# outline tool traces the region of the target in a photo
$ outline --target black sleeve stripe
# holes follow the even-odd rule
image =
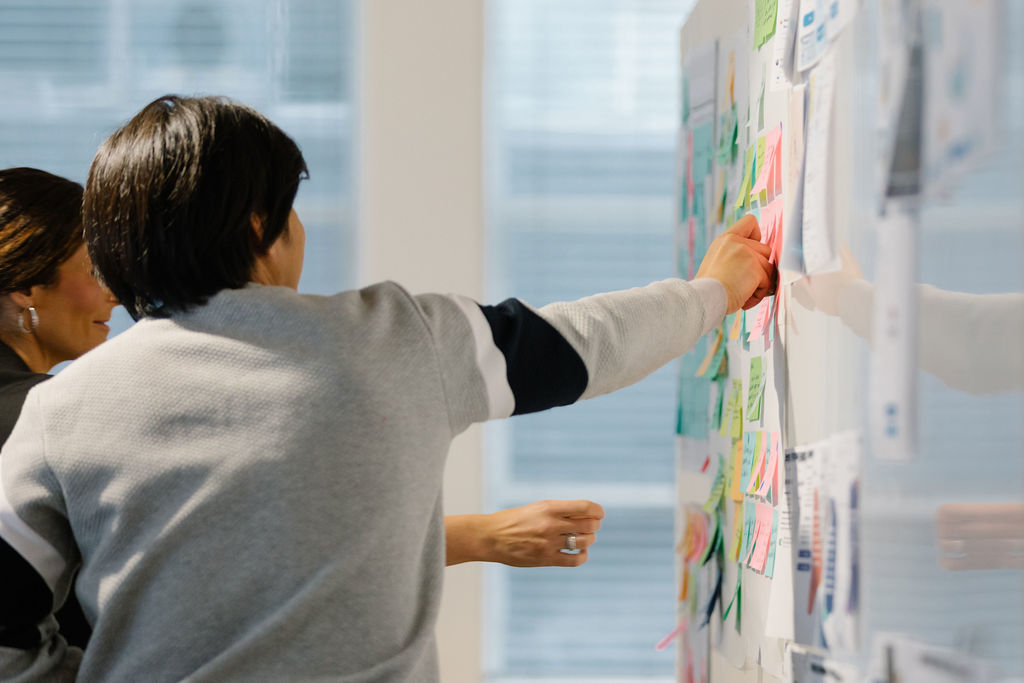
[[[508,382],[515,400],[514,415],[536,412],[557,406],[568,405],[578,400],[587,387],[589,378],[584,362],[565,338],[551,325],[517,299],[509,299],[497,305],[480,307],[491,329],[495,344],[505,356]]]
[[[22,649],[33,649],[41,644],[41,634],[38,626],[52,611],[53,595],[46,583],[32,565],[0,537],[0,567],[4,579],[0,584],[0,646]]]

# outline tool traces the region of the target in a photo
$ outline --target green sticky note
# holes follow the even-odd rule
[[[723,458],[719,455],[719,461],[717,470],[712,488],[708,498],[703,505],[703,510],[710,515],[717,508],[719,503],[722,498],[725,487],[725,469],[723,465]]]
[[[699,565],[702,566],[707,563],[721,544],[720,514],[712,514],[712,521],[715,525],[713,533],[711,535],[711,540],[707,545],[704,552],[699,559]]]
[[[734,404],[731,411],[731,429],[729,436],[734,440],[742,439],[743,431],[743,415],[742,392],[742,381],[738,379],[733,379],[733,400]]]
[[[740,481],[741,491],[747,491],[752,472],[753,462],[755,455],[755,440],[756,434],[753,432],[747,432],[743,434],[743,446],[742,467]]]
[[[754,49],[760,49],[776,32],[778,0],[756,0],[755,7]]]
[[[749,146],[746,151],[744,167],[744,174],[743,178],[734,207],[735,210],[740,211],[747,205],[748,196],[750,192],[752,180],[752,164],[754,160],[754,146]]]
[[[712,405],[713,410],[711,419],[710,428],[711,431],[720,431],[722,422],[723,405],[725,401],[725,391],[724,384],[719,383],[718,393]]]
[[[742,601],[741,592],[742,594],[741,586],[742,570],[737,575],[736,604],[736,619],[735,626],[737,633],[741,633],[741,611]]]
[[[756,420],[760,419],[761,407],[761,397],[764,387],[764,380],[762,360],[761,356],[753,356],[750,362],[747,404],[746,412],[748,420]]]
[[[758,175],[761,171],[765,162],[766,150],[766,136],[762,136],[757,139],[756,150],[755,169],[751,172],[752,182],[756,182]],[[760,197],[751,197],[752,200]]]

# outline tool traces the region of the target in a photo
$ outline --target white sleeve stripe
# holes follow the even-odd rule
[[[4,487],[0,484],[0,536],[34,568],[45,581],[51,592],[55,592],[55,587],[66,566],[66,562],[54,547],[25,523],[16,513],[8,498]]]
[[[495,343],[492,331],[478,304],[469,298],[454,295],[450,297],[464,313],[470,325],[475,343],[477,365],[484,381],[488,400],[488,419],[506,418],[512,415],[515,407],[515,399],[507,377],[507,365],[505,356]]]

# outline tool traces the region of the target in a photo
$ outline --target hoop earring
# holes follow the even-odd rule
[[[38,328],[39,320],[38,314],[33,305],[26,308],[28,309],[22,309],[18,316],[18,325],[21,332],[25,334],[34,334]],[[30,329],[26,329],[23,318],[25,310],[29,313],[30,321]]]

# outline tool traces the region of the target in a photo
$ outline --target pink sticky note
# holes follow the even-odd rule
[[[751,566],[751,562],[757,548],[757,541],[760,534],[760,528],[762,521],[760,515],[755,516],[755,523],[754,528],[751,532],[748,544],[748,552],[746,557],[744,558],[743,563]]]
[[[767,134],[765,142],[765,152],[762,166],[758,171],[758,176],[754,186],[751,190],[751,194],[757,195],[764,191],[774,195],[779,191],[781,183],[776,179],[780,176],[781,160],[781,136],[782,132],[781,123]]]
[[[770,183],[772,192],[776,196],[780,196],[782,193],[782,148],[780,143],[774,159],[774,178],[772,183]]]
[[[749,565],[756,570],[763,572],[768,555],[769,548],[772,541],[771,536],[771,532],[773,509],[771,505],[761,503],[757,503],[757,517],[756,549],[751,558]]]
[[[755,494],[766,499],[771,491],[777,491],[776,485],[778,465],[778,437],[777,433],[772,433],[771,438],[772,444],[770,448],[770,453],[761,484],[761,485]]]
[[[770,177],[767,183],[769,193],[773,195],[778,195],[782,192],[781,181],[782,133],[782,128],[781,123],[768,134],[765,145],[773,150],[771,167],[770,168]]]
[[[780,123],[770,131],[766,136],[766,148],[778,151],[781,149],[782,133],[782,124]]]
[[[767,242],[771,247],[771,254],[769,260],[772,263],[778,263],[782,245],[782,235],[784,199],[780,197],[774,200],[769,206],[773,207],[772,215],[773,219],[771,234]]]
[[[761,234],[761,242],[769,245],[776,225],[776,215],[779,205],[774,201],[761,208],[759,219],[759,226]]]
[[[754,324],[748,336],[748,343],[758,336],[764,333],[770,316],[770,312],[769,307],[771,303],[769,299],[763,299],[756,307],[758,311]]]
[[[658,651],[662,651],[668,647],[676,638],[687,630],[687,622],[684,620],[679,623],[673,630],[655,645],[655,649]]]
[[[762,219],[764,222],[762,225],[762,243],[770,246],[773,242],[777,224],[776,216],[774,211],[767,211],[762,214]]]

